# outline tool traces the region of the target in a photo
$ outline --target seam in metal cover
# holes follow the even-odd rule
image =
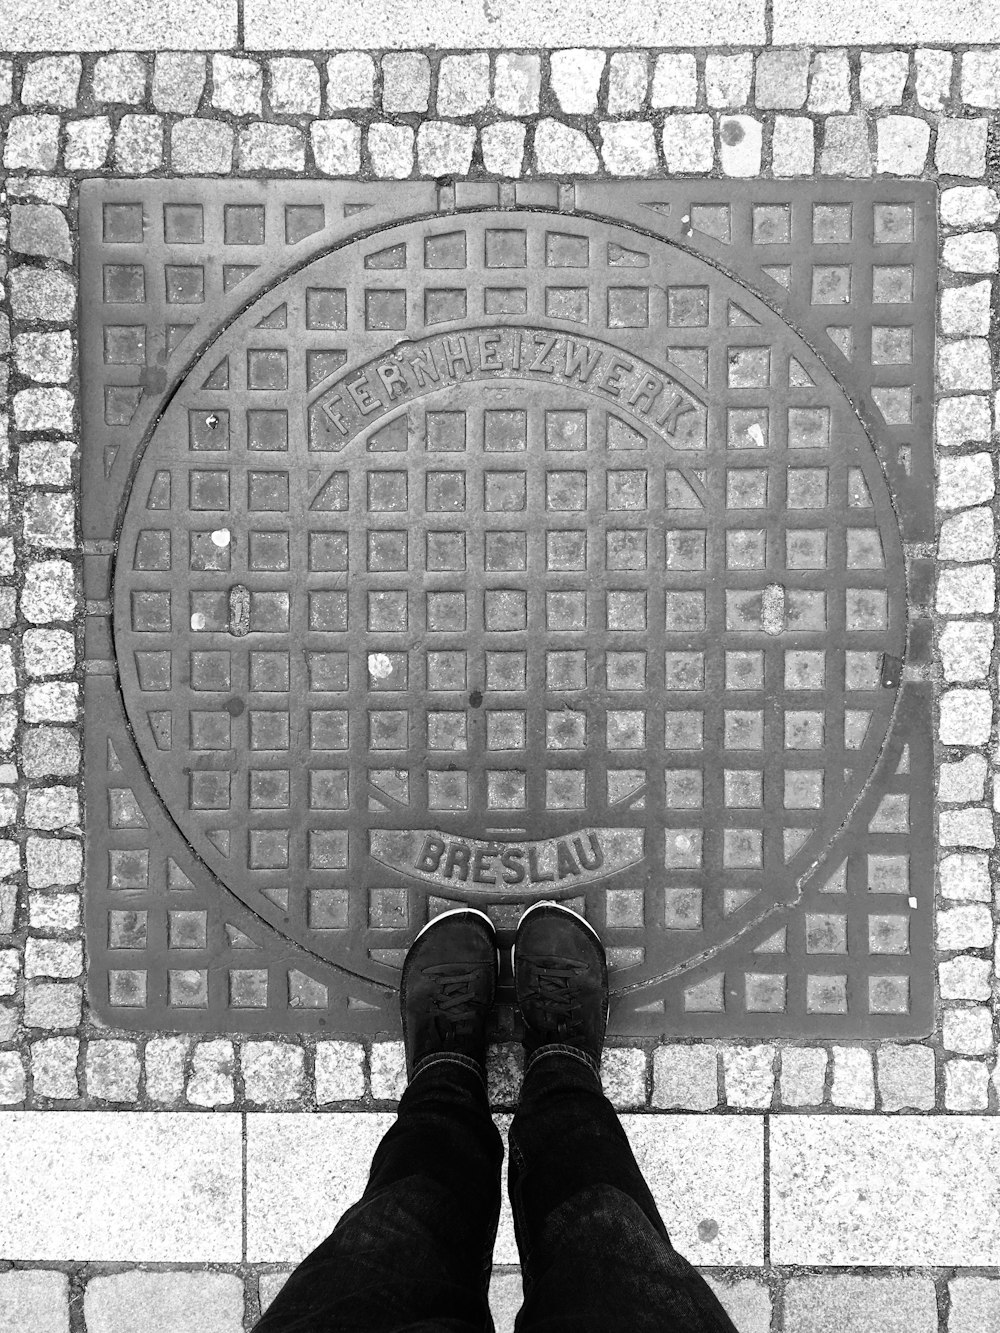
[[[933,187],[901,182],[467,185],[158,180],[85,182],[81,197],[86,635],[87,919],[93,1005],[116,1027],[362,1033],[395,1028],[398,973],[407,944],[429,915],[465,900],[483,905],[506,934],[527,902],[555,896],[581,909],[605,936],[612,968],[612,1033],[868,1038],[928,1034],[933,1007],[929,561],[920,555],[933,535],[931,434],[936,218]]]

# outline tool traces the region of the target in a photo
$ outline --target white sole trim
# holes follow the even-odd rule
[[[427,931],[438,922],[444,919],[458,915],[472,914],[480,917],[490,928],[495,935],[496,929],[494,924],[487,914],[478,909],[471,907],[460,907],[439,913],[432,917],[418,933],[414,941],[419,938]]]
[[[480,910],[473,907],[460,907],[436,914],[418,933],[410,947],[412,949],[421,936],[442,919],[459,915],[473,915],[479,917],[489,926],[495,941],[496,939],[496,927],[488,915]],[[501,960],[499,947],[494,948],[497,972],[499,973]]]

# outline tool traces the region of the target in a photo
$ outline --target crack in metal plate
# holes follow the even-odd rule
[[[395,989],[406,945],[429,915],[462,901],[481,904],[508,933],[526,903],[556,896],[576,905],[604,934],[612,966],[612,1030],[626,1034],[894,1036],[927,1034],[932,1014],[929,630],[918,547],[933,534],[931,450],[935,195],[925,184],[663,182],[510,186],[165,180],[85,182],[81,201],[87,648],[88,932],[95,1008],[118,1027],[367,1032],[395,1026]]]

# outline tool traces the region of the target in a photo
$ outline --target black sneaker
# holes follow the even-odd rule
[[[524,1045],[529,1057],[542,1046],[558,1042],[581,1050],[598,1068],[609,1014],[608,972],[604,947],[595,930],[578,914],[556,902],[540,902],[528,908],[519,921],[511,954],[517,1003],[525,1024]]]
[[[423,1059],[440,1052],[457,1053],[475,1060],[485,1076],[487,1022],[496,992],[499,964],[496,930],[488,916],[473,908],[460,908],[437,914],[418,934],[405,957],[400,988],[401,1015],[408,1076],[412,1078]]]

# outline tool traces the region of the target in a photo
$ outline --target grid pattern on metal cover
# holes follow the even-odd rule
[[[932,187],[909,182],[728,185],[721,182],[509,186],[164,180],[85,182],[81,194],[86,644],[87,917],[93,1003],[116,1027],[365,1033],[397,1026],[395,991],[407,943],[429,916],[460,901],[482,904],[506,934],[527,902],[556,897],[576,905],[603,933],[612,967],[612,1031],[624,1034],[839,1036],[925,1035],[933,1022],[929,569],[915,552],[933,535],[931,433],[936,221]]]

